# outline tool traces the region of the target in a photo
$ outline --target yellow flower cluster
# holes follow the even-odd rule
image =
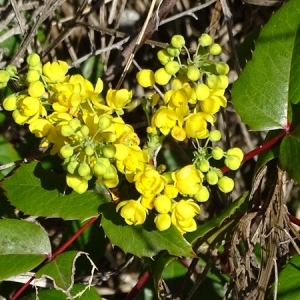
[[[210,35],[204,34],[199,39],[198,47],[192,59],[185,46],[185,39],[179,35],[172,36],[170,46],[158,52],[158,59],[164,66],[155,72],[151,70],[141,70],[137,75],[137,82],[144,87],[151,87],[156,83],[165,87],[161,102],[159,94],[153,94],[149,100],[143,107],[149,118],[148,141],[144,148],[140,148],[140,141],[132,126],[125,123],[122,117],[125,109],[131,107],[132,92],[125,89],[115,90],[109,89],[104,96],[102,79],[98,79],[95,86],[81,75],[68,75],[68,64],[63,61],[48,62],[43,65],[38,55],[33,53],[27,57],[28,70],[25,75],[19,76],[15,67],[9,66],[0,71],[0,88],[5,86],[9,80],[17,80],[24,89],[5,98],[2,105],[4,109],[11,111],[16,124],[29,124],[29,130],[38,137],[42,138],[41,147],[51,147],[51,155],[58,154],[63,160],[62,165],[66,171],[66,184],[78,193],[84,193],[88,188],[88,183],[92,178],[110,188],[118,187],[120,175],[134,185],[140,196],[137,200],[132,199],[121,201],[116,208],[127,224],[132,225],[143,224],[151,210],[155,214],[154,223],[160,231],[166,230],[173,224],[182,234],[196,230],[197,225],[195,219],[200,212],[199,202],[206,202],[210,196],[210,186],[216,185],[224,194],[232,191],[234,184],[232,179],[223,175],[220,169],[213,167],[211,160],[223,160],[225,165],[232,170],[237,170],[244,158],[241,149],[235,148],[224,151],[218,147],[208,147],[209,142],[214,143],[221,139],[219,130],[209,130],[216,122],[215,114],[227,104],[224,93],[228,83],[227,75],[229,68],[227,64],[208,59],[212,55],[218,55],[222,50],[218,44],[213,44]],[[194,139],[198,147],[194,154],[193,163],[173,172],[166,172],[155,165],[155,154],[160,148],[163,138],[170,134],[176,141],[183,141],[187,138]],[[187,65],[183,64],[179,58],[183,48],[187,51],[188,56]],[[199,139],[207,139],[204,146],[200,147]],[[147,110],[147,107],[151,107],[151,116]]]
[[[52,155],[57,153],[64,159],[63,166],[67,172],[66,183],[78,193],[84,193],[88,187],[88,181],[95,176],[100,181],[110,188],[117,186],[119,181],[117,170],[125,175],[128,181],[132,181],[136,172],[145,169],[145,165],[149,159],[147,154],[139,146],[140,140],[130,125],[126,124],[121,117],[127,104],[131,101],[132,93],[125,89],[117,90],[109,89],[104,100],[100,95],[103,89],[103,82],[99,78],[94,88],[91,82],[79,75],[68,76],[68,64],[63,61],[47,62],[43,66],[37,54],[32,54],[27,57],[28,69],[27,74],[18,80],[25,86],[24,91],[10,95],[3,102],[4,109],[11,111],[15,122],[22,125],[29,124],[29,130],[38,137],[43,139],[40,146],[45,147],[52,146],[51,151]]]
[[[198,47],[195,55],[191,58],[187,49],[186,49],[188,56],[187,64],[183,64],[179,57],[182,49],[185,45],[184,37],[177,35],[172,37],[170,45],[165,49],[159,51],[157,56],[163,67],[154,72],[151,70],[140,70],[137,75],[137,80],[140,85],[144,87],[149,87],[156,84],[165,86],[165,92],[162,100],[165,105],[158,108],[151,121],[151,127],[147,132],[153,132],[157,129],[165,136],[170,133],[175,140],[182,141],[186,138],[206,139],[209,135],[208,124],[213,125],[216,120],[214,115],[220,110],[220,107],[226,107],[227,103],[224,93],[228,85],[228,79],[227,74],[229,70],[229,66],[223,62],[219,62],[209,59],[209,55],[217,55],[221,53],[221,47],[217,44],[212,44],[212,40],[209,35],[203,34],[199,39]]]

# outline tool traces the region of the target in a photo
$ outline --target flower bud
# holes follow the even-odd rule
[[[0,70],[0,82],[3,83],[7,83],[9,81],[10,77],[10,75],[8,71],[4,70]]]
[[[227,151],[227,155],[234,155],[238,157],[240,162],[242,162],[243,158],[244,158],[244,154],[240,148],[234,147],[236,148],[232,148]]]
[[[84,136],[88,136],[89,134],[89,130],[88,126],[84,125],[82,125],[80,129],[81,134]]]
[[[219,88],[222,89],[226,89],[228,87],[229,81],[228,77],[225,75],[219,75]]]
[[[38,71],[34,70],[28,70],[27,74],[26,75],[26,81],[29,83],[38,81],[40,78],[40,73]]]
[[[202,83],[198,84],[195,88],[196,98],[201,101],[204,100],[208,98],[210,94],[210,91],[208,86]]]
[[[103,179],[106,180],[113,180],[116,176],[117,178],[117,172],[116,168],[112,165],[111,164],[104,175],[103,173]]]
[[[86,155],[89,156],[93,155],[94,153],[94,151],[93,146],[92,148],[89,144],[88,146],[86,146],[84,150]]]
[[[199,202],[206,202],[209,198],[210,194],[206,186],[201,185],[199,190],[194,196],[195,199]]]
[[[213,185],[217,184],[217,183],[219,179],[217,174],[213,171],[209,171],[206,175],[206,178],[207,182],[211,185]]]
[[[139,84],[140,85],[145,88],[152,86],[155,84],[155,79],[153,70],[143,69],[137,73],[136,78]]]
[[[165,65],[167,62],[172,61],[173,61],[174,57],[168,54],[168,53],[165,49],[161,49],[163,50],[158,51],[157,55],[158,59],[162,65]]]
[[[181,35],[174,35],[171,39],[171,40],[170,44],[175,48],[181,49],[185,44],[185,40],[183,36]]]
[[[17,69],[16,67],[12,65],[8,65],[7,67],[6,65],[6,71],[10,74],[8,75],[13,76],[17,74]]]
[[[28,94],[32,97],[38,98],[42,96],[45,92],[45,89],[43,83],[39,81],[34,81],[36,82],[31,82],[28,87]]]
[[[221,132],[218,130],[212,130],[211,132],[210,130],[209,137],[210,141],[215,142],[219,141],[221,138]]]
[[[160,213],[168,213],[171,209],[171,199],[164,195],[158,195],[154,200],[154,206],[157,212]]]
[[[68,158],[72,156],[73,154],[73,148],[71,146],[67,144],[68,145],[64,145],[60,150],[60,153],[63,158]]]
[[[70,120],[68,124],[70,125],[74,132],[75,132],[81,128],[81,123],[79,119],[75,118],[71,120]]]
[[[113,158],[116,152],[116,147],[112,144],[108,144],[101,148],[103,156],[107,158]]]
[[[219,55],[222,51],[222,49],[220,45],[215,43],[216,44],[213,44],[210,48],[209,52],[211,53],[209,54],[215,55]]]
[[[159,214],[155,217],[154,221],[156,226],[159,231],[164,231],[168,229],[171,225],[171,218],[169,214],[165,213],[166,214]]]
[[[233,156],[229,155],[228,155],[224,161],[225,165],[231,170],[236,170],[240,167],[240,163],[241,164],[238,156],[232,155]]]
[[[110,127],[112,123],[112,121],[110,117],[106,115],[102,115],[99,119],[98,126],[100,130],[104,130]]]
[[[180,68],[180,64],[176,61],[171,61],[167,63],[164,68],[165,68],[165,71],[170,75],[174,75],[178,72]]]
[[[28,55],[26,60],[28,64],[28,65],[33,67],[39,64],[40,63],[40,59],[39,55],[35,53],[30,53],[32,54]]]
[[[202,172],[208,172],[210,168],[210,164],[208,160],[204,159],[205,160],[200,161],[199,166],[199,170]]]
[[[8,111],[12,111],[16,109],[17,98],[15,94],[12,94],[10,95],[4,99],[3,103],[2,104],[3,108]]]
[[[213,89],[217,89],[219,88],[220,80],[218,76],[214,75],[209,75],[206,80],[206,82],[209,88]]]
[[[66,167],[67,171],[71,174],[74,174],[79,164],[77,161],[72,161],[67,164],[67,169]]]
[[[199,38],[198,41],[201,46],[204,47],[208,46],[212,44],[212,39],[210,35],[206,34],[202,34]]]
[[[104,164],[100,163],[102,162],[98,162],[94,165],[93,170],[93,172],[95,176],[101,176],[105,174],[107,170],[107,169]]]
[[[223,158],[224,154],[223,148],[222,150],[220,147],[214,147],[212,150],[211,154],[212,156],[215,160],[219,160]]]
[[[220,190],[224,193],[228,193],[232,191],[234,187],[234,181],[230,178],[226,176],[223,176],[223,177],[219,179],[218,183],[217,183]]]
[[[187,71],[187,75],[188,79],[192,81],[196,81],[199,80],[199,79],[201,75],[200,71],[197,67],[191,66],[193,67],[189,67]]]
[[[72,128],[69,124],[65,124],[64,126],[63,124],[60,130],[62,136],[67,137],[68,137],[74,134],[74,132]]]
[[[84,177],[90,175],[91,171],[91,170],[88,164],[84,162],[80,163],[79,162],[78,170],[78,174],[82,177]]]
[[[104,165],[107,169],[109,168],[111,164],[108,158],[102,157],[101,157],[97,159],[97,163],[100,163]]]
[[[155,77],[155,82],[160,85],[166,85],[169,81],[171,79],[171,75],[170,75],[166,72],[164,68],[161,68],[157,70],[154,75]]]
[[[228,73],[230,69],[227,63],[223,62],[218,62],[216,65],[216,71],[217,71],[219,75],[224,75],[228,74]]]
[[[169,45],[166,49],[167,52],[170,56],[175,57],[179,56],[180,54],[180,50],[177,48],[170,46]]]

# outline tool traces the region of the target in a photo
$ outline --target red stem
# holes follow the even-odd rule
[[[84,230],[85,230],[95,222],[98,218],[99,217],[93,217],[84,225],[67,241],[52,255],[47,257],[47,258],[41,265],[41,267],[46,264],[50,262],[56,258],[56,256],[63,252],[66,248],[67,248],[78,238],[80,234],[82,234]],[[35,277],[33,276],[30,280],[20,287],[14,294],[11,299],[12,300],[16,300],[22,293],[30,284],[30,282],[34,280]]]
[[[289,214],[288,213],[289,220],[294,224],[298,226],[300,226],[300,220],[294,216]]]
[[[140,278],[138,282],[137,283],[126,297],[125,300],[131,300],[135,299],[137,295],[145,285],[148,281],[150,279],[150,275],[151,275],[149,271],[146,271]]]
[[[281,140],[287,135],[290,133],[288,131],[284,131],[278,135],[270,140],[261,145],[255,149],[244,155],[244,158],[242,162],[244,162],[265,151],[269,149],[275,144]],[[230,170],[229,169],[227,166],[223,166],[220,170],[224,173]]]

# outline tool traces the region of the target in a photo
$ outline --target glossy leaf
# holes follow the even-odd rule
[[[248,124],[252,130],[270,130],[289,127],[288,122],[299,122],[299,115],[293,111],[299,111],[299,105],[290,105],[289,103],[297,104],[300,100],[299,93],[300,88],[299,84],[300,70],[299,66],[300,56],[300,31],[299,27],[300,19],[300,9],[298,0],[292,0],[287,3],[271,17],[270,21],[266,24],[257,40],[252,60],[248,63],[240,77],[234,84],[232,92],[232,101],[235,108],[244,123]]]
[[[49,263],[42,267],[36,274],[36,278],[40,278],[44,276],[52,280],[55,288],[60,290],[66,292],[70,291],[74,283],[75,263],[78,257],[83,254],[86,255],[85,253],[76,251],[69,251],[59,255],[53,260]]]
[[[20,157],[18,153],[14,148],[4,137],[0,136],[0,165],[2,165],[10,163],[16,161],[20,159]],[[14,168],[12,167],[0,171],[0,180],[1,180]]]
[[[32,163],[23,165],[11,176],[4,181],[2,186],[5,191],[10,202],[17,208],[26,214],[37,216],[53,217],[58,217],[67,220],[77,219],[78,220],[84,220],[98,215],[98,207],[102,202],[102,198],[97,194],[92,191],[88,191],[81,195],[68,188],[65,183],[65,174],[59,175],[49,171],[44,170],[40,164],[33,162]]]
[[[97,300],[101,299],[101,298],[94,287],[88,287],[82,284],[75,284],[72,289],[70,293],[74,298],[77,294],[82,294],[74,299],[87,300]],[[61,291],[53,289],[50,289],[46,290],[42,290],[38,292],[38,296],[40,300],[65,300],[70,299],[68,296]],[[36,294],[32,294],[21,298],[21,300],[36,300]]]
[[[299,156],[300,150],[300,123],[291,134],[291,135],[285,137],[280,145],[279,159],[283,170],[287,171],[289,175],[290,176],[298,183],[300,183],[300,154]]]
[[[41,227],[34,223],[21,220],[5,219],[0,220],[0,280],[29,271],[40,264],[51,252],[51,246],[47,232]]]
[[[245,212],[247,207],[247,203],[245,200],[247,199],[248,193],[245,193],[242,195],[236,200],[232,203],[218,216],[213,218],[205,223],[205,224],[198,226],[197,230],[193,232],[186,234],[186,238],[190,243],[194,243],[198,238],[202,237],[211,231],[213,231],[217,230],[221,226],[224,221],[232,216],[237,212],[241,214]]]
[[[101,210],[103,214],[101,221],[103,228],[111,243],[120,247],[123,251],[131,253],[138,256],[152,257],[162,250],[166,250],[171,254],[177,256],[194,257],[196,256],[192,249],[191,245],[186,240],[173,225],[167,231],[160,231],[156,229],[153,219],[149,215],[144,225],[131,226],[127,225],[119,213],[116,212],[116,205],[111,203],[102,205]]]
[[[299,254],[292,257],[292,258],[280,273],[279,276],[278,281],[278,290],[277,299],[280,300],[292,300],[299,299],[299,287],[300,265],[300,258]]]

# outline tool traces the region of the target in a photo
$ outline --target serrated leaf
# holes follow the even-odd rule
[[[245,200],[247,199],[248,193],[247,191],[246,193],[242,194],[239,198],[229,205],[221,214],[216,217],[215,217],[208,221],[203,225],[198,226],[197,230],[193,232],[189,233],[186,234],[186,238],[190,243],[194,243],[196,240],[210,232],[220,227],[224,221],[232,216],[238,211],[239,215],[245,212],[247,207],[247,203]],[[227,225],[230,225],[229,221]]]
[[[75,265],[77,258],[81,255],[85,255],[88,257],[84,252],[73,251],[69,251],[63,253],[59,255],[53,260],[49,263],[42,267],[36,274],[36,278],[45,277],[52,280],[55,288],[64,292],[70,291],[74,283]]]
[[[81,195],[68,188],[65,183],[65,175],[60,176],[50,171],[44,170],[40,163],[32,162],[32,163],[23,165],[11,176],[4,180],[2,186],[5,191],[10,202],[17,208],[26,214],[37,216],[53,217],[54,218],[58,217],[67,220],[84,220],[98,215],[98,209],[102,201],[101,197],[92,191],[88,191]]]
[[[74,299],[87,300],[97,300],[101,299],[101,298],[94,287],[88,287],[82,284],[75,284],[72,289],[70,293],[74,298],[77,294],[81,294],[82,295],[77,297]],[[38,292],[38,294],[39,300],[65,300],[70,299],[70,298],[66,296],[67,295],[58,290],[52,289],[48,289],[46,290],[42,290]],[[36,300],[36,294],[32,294],[21,298],[21,300]]]
[[[177,256],[192,257],[196,257],[190,245],[174,226],[171,226],[167,231],[161,231],[157,230],[152,217],[148,216],[146,222],[142,225],[133,226],[127,225],[119,213],[116,212],[116,205],[112,203],[108,204],[104,204],[100,207],[103,214],[101,219],[101,223],[105,232],[112,244],[120,247],[123,251],[131,253],[137,256],[141,256],[152,257],[162,250],[166,250],[171,254]]]
[[[5,219],[0,221],[0,281],[7,278],[29,271],[40,264],[51,252],[51,246],[47,232],[37,224],[20,220]]]
[[[255,49],[252,60],[248,63],[245,69],[233,86],[232,95],[232,102],[237,112],[241,117],[242,121],[247,124],[254,130],[271,130],[289,127],[288,122],[298,122],[299,120],[290,110],[294,109],[299,110],[299,105],[292,107],[289,103],[299,103],[300,99],[299,94],[300,85],[299,87],[300,70],[299,66],[300,56],[300,32],[299,28],[300,18],[300,9],[298,0],[291,0],[283,5],[281,9],[276,12],[262,30],[261,34],[257,40]]]
[[[292,258],[280,273],[279,275],[278,282],[278,290],[277,299],[280,300],[295,300],[300,299],[299,291],[299,287],[300,265],[300,255],[296,255],[292,257]]]
[[[280,145],[279,159],[283,170],[287,171],[289,175],[292,178],[298,183],[300,183],[300,167],[299,169],[300,161],[300,155],[299,157],[300,149],[300,123],[292,132],[289,136],[284,137],[284,138]]]
[[[2,136],[0,136],[0,165],[2,165],[10,163],[16,161],[20,159],[20,157],[18,153],[10,143]],[[14,168],[12,167],[0,171],[0,180],[1,180]]]

